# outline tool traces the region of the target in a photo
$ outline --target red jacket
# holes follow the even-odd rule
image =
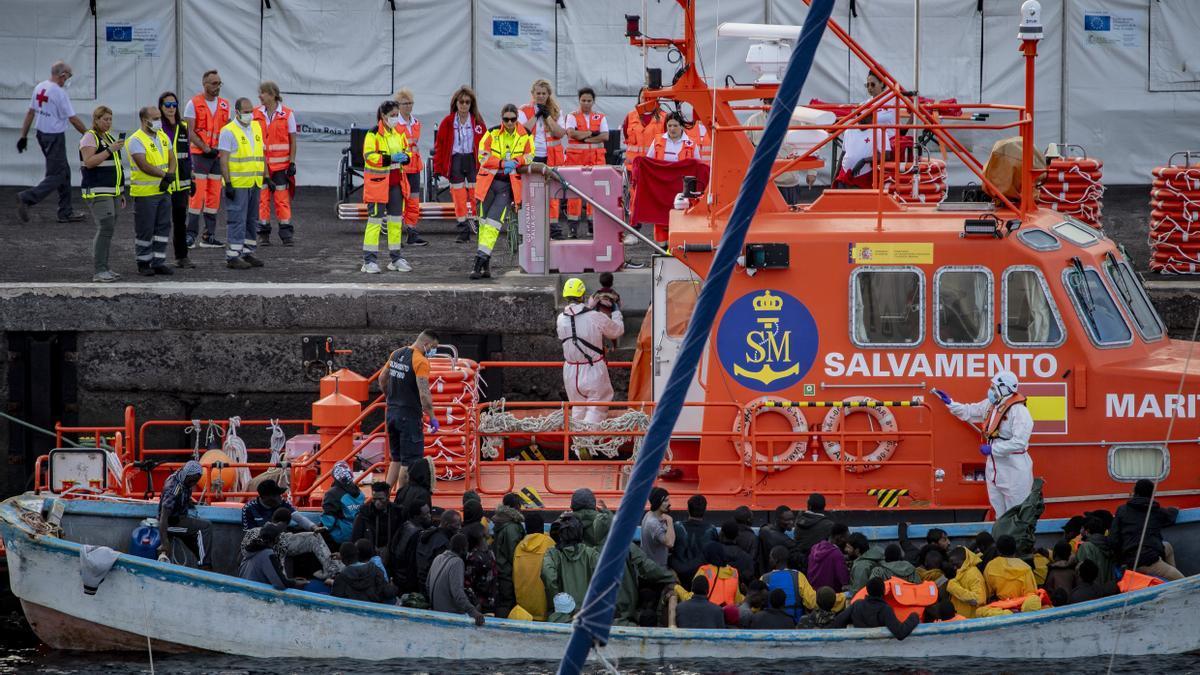
[[[446,177],[450,176],[451,159],[454,143],[454,119],[457,113],[450,113],[438,124],[435,140],[433,167],[435,174]],[[475,116],[474,134],[471,152],[473,156],[478,152],[479,145],[487,130],[485,123],[481,117]]]

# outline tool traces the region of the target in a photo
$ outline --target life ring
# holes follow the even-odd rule
[[[832,408],[822,421],[822,433],[827,434],[839,433],[844,417],[857,411],[863,411],[870,415],[879,425],[881,431],[896,432],[898,428],[894,415],[888,408],[877,405],[869,407],[844,405]],[[839,441],[823,441],[825,454],[833,461],[855,461],[884,462],[892,456],[897,449],[899,441],[895,439],[883,439],[876,445],[875,450],[861,459],[843,452]],[[846,466],[846,470],[852,473],[863,473],[879,469],[881,464],[855,465]],[[879,403],[875,399],[864,396],[853,396],[843,400],[843,404],[862,403]]]
[[[1050,171],[1068,171],[1077,167],[1081,170],[1086,171],[1100,171],[1103,167],[1103,161],[1098,159],[1085,157],[1066,157],[1052,160],[1048,163],[1047,168]]]
[[[806,454],[807,446],[805,438],[800,438],[790,444],[784,453],[771,457],[759,453],[752,442],[748,441],[742,443],[741,453],[744,464],[751,466],[752,458],[760,472],[778,472],[790,468],[790,464],[802,460]],[[770,402],[781,402],[780,399],[769,397],[759,397],[746,406],[746,414],[736,414],[733,430],[735,434],[741,434],[749,421],[749,414],[756,418],[764,412],[772,412],[785,416],[790,421],[793,433],[805,434],[808,430],[808,422],[798,407],[769,407],[763,404]],[[773,462],[785,462],[789,464],[770,464]]]

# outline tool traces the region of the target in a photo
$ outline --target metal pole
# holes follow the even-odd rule
[[[550,175],[565,188],[579,197],[594,208],[618,223],[627,233],[631,234],[650,247],[660,255],[670,255],[669,251],[663,249],[654,241],[627,223],[621,218],[563,179],[559,173],[550,167],[546,167],[544,174]]]
[[[1035,77],[1035,65],[1038,44],[1038,40],[1023,40],[1021,48],[1025,56],[1025,109],[1026,121],[1022,127],[1022,176],[1020,214],[1022,218],[1033,211],[1033,148],[1035,140],[1034,135]]]
[[[920,93],[921,45],[921,0],[914,0],[914,69],[913,90],[919,94]]]

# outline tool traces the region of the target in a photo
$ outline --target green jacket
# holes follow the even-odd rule
[[[849,591],[852,595],[865,586],[875,569],[884,563],[884,549],[877,545],[873,545],[850,565],[850,574]]]
[[[677,582],[673,571],[659,565],[645,555],[639,546],[630,546],[626,561],[626,569],[620,584],[617,597],[614,625],[637,626],[639,587],[643,584],[660,585]]]
[[[519,510],[501,504],[496,510],[492,519],[494,530],[492,550],[495,556],[498,572],[498,591],[497,606],[502,609],[510,608],[515,602],[515,593],[513,587],[513,555],[518,545],[525,535],[523,516]]]
[[[607,510],[599,511],[592,509],[580,509],[572,511],[583,525],[583,542],[587,545],[599,549],[602,545],[612,524],[613,514]]]
[[[914,566],[906,560],[901,560],[893,562],[883,562],[871,572],[871,577],[880,577],[886,580],[894,577],[910,583],[920,583],[921,579]]]
[[[587,589],[597,564],[599,555],[596,549],[585,544],[575,544],[564,549],[557,547],[549,549],[543,559],[541,576],[546,589],[547,597],[550,602],[549,606],[553,607],[553,599],[559,592],[566,592],[575,599],[577,607],[582,606]]]
[[[1092,560],[1099,569],[1099,574],[1096,580],[1097,584],[1110,584],[1113,580],[1113,562],[1110,550],[1108,549],[1106,537],[1102,535],[1091,534],[1086,541],[1080,543],[1074,556],[1078,564],[1085,560]]]

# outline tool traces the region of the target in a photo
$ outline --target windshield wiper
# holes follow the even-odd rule
[[[1129,287],[1122,268],[1111,251],[1106,254],[1109,263],[1112,268],[1112,272],[1111,276],[1123,299],[1127,305],[1132,306],[1133,295]]]
[[[1098,325],[1093,315],[1095,308],[1095,301],[1091,294],[1091,292],[1081,260],[1077,256],[1070,259],[1074,269],[1074,276],[1077,280],[1076,285],[1077,290],[1076,294],[1079,298],[1083,309],[1082,313],[1092,327],[1093,333],[1099,339],[1101,335]],[[1078,289],[1082,289],[1082,293],[1078,293]]]

